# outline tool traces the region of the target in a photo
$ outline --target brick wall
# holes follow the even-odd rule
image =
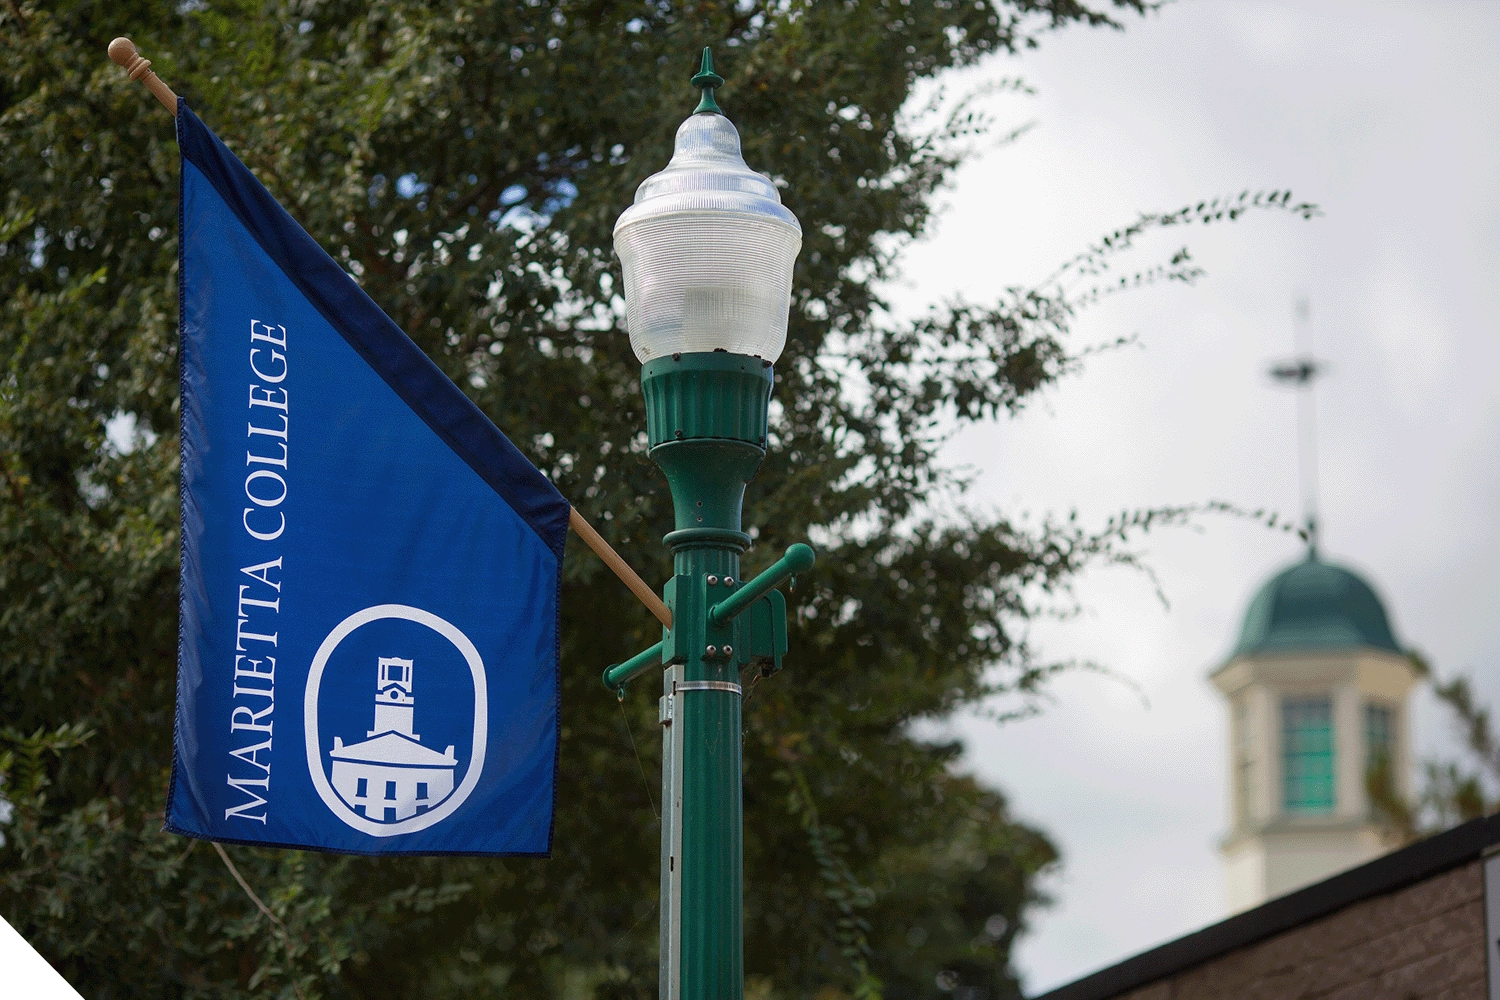
[[[1481,865],[1477,861],[1393,893],[1353,904],[1334,914],[1222,956],[1161,981],[1120,996],[1117,1000],[1485,1000],[1485,941]]]

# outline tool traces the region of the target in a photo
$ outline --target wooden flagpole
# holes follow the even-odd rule
[[[135,45],[129,38],[117,37],[109,45],[107,51],[111,60],[125,69],[132,80],[137,80],[143,83],[169,112],[175,117],[177,113],[177,95],[150,69],[151,63],[139,55]]]
[[[672,613],[657,595],[575,508],[570,508],[570,526],[586,544],[667,629],[672,625]],[[150,68],[150,61],[140,56],[133,42],[126,37],[117,37],[108,45],[108,54],[111,60],[125,69],[132,79],[142,82],[174,117],[177,112],[177,96]]]
[[[576,509],[572,507],[570,515],[570,526],[590,548],[620,579],[660,622],[666,628],[672,628],[672,613],[657,595]]]

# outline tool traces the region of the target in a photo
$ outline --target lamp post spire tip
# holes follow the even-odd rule
[[[702,53],[701,66],[699,72],[691,78],[691,83],[702,90],[702,97],[694,113],[709,112],[723,114],[714,97],[714,90],[724,84],[725,80],[714,71],[711,48],[705,46]]]

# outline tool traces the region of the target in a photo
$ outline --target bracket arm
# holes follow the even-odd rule
[[[747,609],[763,596],[792,575],[809,570],[814,564],[816,557],[814,550],[806,544],[796,543],[789,547],[782,558],[710,610],[708,617],[712,625],[723,625]]]
[[[603,682],[606,687],[617,694],[622,694],[625,684],[654,666],[660,665],[664,643],[659,642],[621,664],[608,666],[603,674]]]

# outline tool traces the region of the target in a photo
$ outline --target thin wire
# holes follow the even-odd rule
[[[281,933],[289,948],[292,942],[290,933],[280,919],[268,908],[251,888],[218,842],[211,842],[214,848],[221,858],[235,880],[262,914],[266,916]],[[306,1000],[294,977],[290,982],[299,1000]]]
[[[657,913],[658,909],[658,903],[653,903],[651,909],[634,923],[634,924],[617,938],[611,950],[616,950],[624,942],[626,938],[644,923],[648,919]]]
[[[646,774],[643,762],[636,746],[630,721],[624,709],[623,698],[618,701],[627,732],[631,747],[637,761],[641,776],[656,820],[660,824],[660,814],[656,806],[651,790],[650,782]]]
[[[755,687],[763,675],[761,669],[756,669],[751,679],[749,686],[745,691],[742,701],[742,705],[750,700],[753,696]]]

